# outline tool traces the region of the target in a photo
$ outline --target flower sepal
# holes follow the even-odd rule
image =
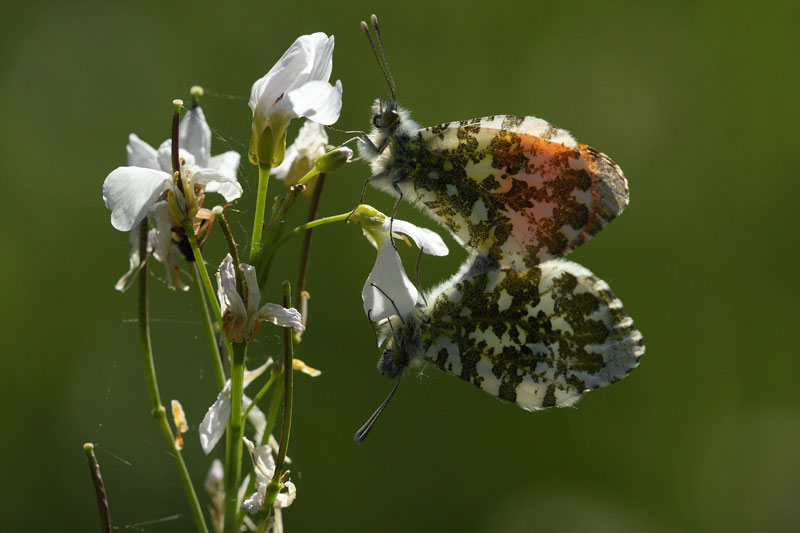
[[[285,158],[287,129],[290,117],[285,117],[285,113],[274,113],[265,127],[261,127],[260,121],[253,120],[249,154],[249,160],[255,165],[267,165],[273,168],[279,166]]]

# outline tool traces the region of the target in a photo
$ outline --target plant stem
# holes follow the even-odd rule
[[[221,331],[223,327],[222,315],[217,297],[211,282],[204,260],[191,224],[187,222],[184,226],[185,232],[190,245],[201,282],[200,283],[205,291],[208,303],[213,313],[218,325],[218,330]],[[228,356],[232,353],[232,344],[226,337],[224,340]]]
[[[212,358],[212,363],[218,387],[218,390],[222,390],[226,381],[216,333],[211,318],[207,301],[203,291],[199,291],[199,287],[203,282],[197,262],[194,262],[194,270],[195,278],[198,288],[195,292],[197,295],[205,332],[206,332],[207,341]]]
[[[297,281],[293,298],[294,303],[300,302],[301,294],[305,287],[307,276],[313,230],[309,229],[304,235],[304,239],[301,254],[300,264]],[[307,221],[310,222],[316,218],[326,177],[324,173],[319,176],[307,217]]]
[[[254,217],[253,228],[249,259],[249,264],[255,264],[257,258],[261,249],[261,240],[265,213],[267,192],[269,180],[270,165],[262,163],[259,166],[259,178],[256,205],[256,209]]]
[[[148,267],[146,262],[139,272],[139,314],[138,318],[142,358],[145,370],[145,376],[152,407],[152,414],[156,419],[169,446],[177,467],[198,531],[204,533],[208,531],[202,511],[187,468],[180,451],[177,447],[167,418],[166,411],[161,402],[157,381],[153,357],[149,325],[148,292],[147,288],[148,280]],[[147,218],[141,222],[140,233],[140,257],[147,258]]]
[[[94,453],[94,445],[91,443],[86,443],[83,447],[87,455],[90,472],[95,489],[100,515],[102,530],[106,533],[111,533],[112,529],[108,501],[98,462]]]
[[[238,251],[238,247],[224,213],[220,213],[218,216],[228,247],[230,253],[233,261],[237,287],[237,291],[241,295],[245,294],[243,286],[242,278],[239,274],[241,271],[240,261]]]
[[[293,236],[316,227],[323,225],[347,220],[347,218],[351,216],[352,211],[338,215],[325,217],[308,222],[300,226],[296,227],[281,237],[281,239],[277,241],[274,248],[276,250]]]
[[[259,391],[256,395],[252,400],[251,404],[247,407],[242,415],[243,424],[246,419],[249,413],[263,397],[272,385],[274,382],[278,374],[274,373],[271,373],[270,377],[263,387]]]
[[[226,502],[225,507],[225,533],[238,533],[237,511],[238,503],[238,489],[241,472],[241,467],[243,426],[242,413],[243,379],[245,365],[247,342],[234,342],[233,347],[233,355],[231,367],[231,410],[228,424],[229,444],[227,451],[227,461],[228,470],[225,477]]]
[[[283,469],[287,452],[291,427],[293,400],[293,341],[291,331],[286,327],[283,332],[284,348],[284,390],[283,413],[280,442],[275,471],[272,479],[267,486],[264,505],[263,507],[271,510],[282,485]],[[292,306],[291,295],[291,283],[284,281],[283,285],[284,289],[283,306],[287,308]]]
[[[193,229],[190,222],[184,223],[184,230],[189,241],[193,254],[194,259],[201,279],[202,285],[220,329],[222,328],[222,316],[214,289],[212,284],[200,249]]]
[[[261,254],[258,258],[257,266],[259,287],[263,288],[266,282],[271,262],[276,250],[276,242],[282,234],[287,216],[289,210],[296,202],[305,187],[303,186],[293,185],[284,198],[276,197],[276,201],[273,207],[272,213],[267,227],[267,231],[263,238]]]

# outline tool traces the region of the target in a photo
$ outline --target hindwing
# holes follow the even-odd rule
[[[412,357],[422,358],[444,370],[500,398],[517,404],[527,410],[572,405],[586,391],[611,384],[625,377],[637,364],[644,351],[642,337],[606,283],[578,264],[559,259],[544,262],[527,270],[484,268],[479,260],[433,293],[426,308],[419,309]]]

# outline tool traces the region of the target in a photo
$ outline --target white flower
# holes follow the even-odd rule
[[[218,395],[215,401],[209,409],[199,427],[199,431],[201,446],[206,455],[210,453],[225,431],[230,416],[231,406],[230,390],[232,381],[228,380],[223,389]],[[254,405],[247,417],[256,430],[256,439],[261,441],[266,425],[266,416]],[[244,372],[243,388],[245,388],[266,370],[273,362],[270,357],[264,364],[253,370]],[[251,400],[244,394],[242,404],[245,409],[251,404]]]
[[[328,137],[323,126],[307,119],[299,131],[294,143],[287,148],[285,158],[279,166],[270,171],[277,179],[284,180],[287,187],[293,185],[313,168],[317,159],[325,153]]]
[[[170,189],[173,180],[171,172],[171,140],[166,140],[157,150],[131,133],[127,147],[128,167],[118,167],[108,175],[103,186],[103,197],[107,208],[112,211],[111,220],[114,227],[121,231],[129,231],[148,215],[163,193]],[[236,177],[240,154],[230,151],[210,158],[210,130],[200,107],[194,107],[181,122],[179,148],[180,157],[186,161],[185,169],[189,175],[189,184],[203,187],[205,192],[219,192],[228,203],[242,196],[242,188]]]
[[[115,287],[119,290],[125,290],[131,285],[135,274],[142,265],[142,259],[139,255],[139,236],[138,225],[145,217],[153,217],[156,226],[148,237],[148,251],[153,251],[157,259],[165,263],[169,287],[173,289],[173,280],[180,288],[185,288],[177,277],[177,267],[171,259],[171,232],[172,222],[169,207],[163,199],[173,185],[171,170],[171,140],[166,140],[157,150],[131,133],[127,147],[128,167],[118,167],[108,175],[103,185],[103,197],[106,207],[112,211],[111,218],[112,226],[121,231],[132,231],[131,240],[130,269],[119,281]],[[184,118],[180,126],[179,156],[187,162],[182,169],[189,187],[197,188],[199,193],[216,192],[222,195],[228,203],[242,196],[242,188],[236,177],[240,155],[232,151],[210,157],[211,132],[200,107],[195,107]]]
[[[268,163],[272,166],[278,166],[284,159],[286,129],[290,120],[301,116],[324,125],[330,125],[338,120],[342,103],[342,86],[339,80],[332,86],[328,81],[332,71],[332,56],[335,38],[319,32],[309,35],[303,35],[295,41],[266,75],[255,82],[252,86],[249,105],[253,113],[253,126],[250,149],[250,158],[253,163]]]
[[[256,513],[263,509],[267,488],[275,473],[276,464],[272,456],[272,448],[267,444],[256,448],[254,444],[246,438],[243,439],[250,453],[253,463],[256,476],[256,491],[248,498],[243,502],[243,506],[249,513]],[[291,481],[287,481],[283,484],[287,492],[280,492],[276,497],[274,504],[274,508],[285,508],[292,504],[296,497],[296,487]]]
[[[365,312],[373,322],[379,322],[394,315],[405,316],[415,308],[420,293],[408,277],[396,249],[390,242],[390,227],[396,238],[400,234],[404,234],[411,238],[424,253],[437,256],[447,255],[449,250],[439,235],[428,229],[419,227],[409,222],[396,219],[392,222],[390,218],[371,207],[362,205],[357,210],[352,219],[361,226],[365,234],[378,251],[375,264],[367,279],[362,291],[362,298]]]
[[[269,322],[282,327],[291,327],[297,332],[304,332],[300,313],[294,308],[287,309],[278,304],[268,303],[259,308],[260,298],[260,293],[254,266],[242,263],[241,268],[247,290],[246,303],[242,299],[236,289],[236,281],[232,256],[228,253],[220,265],[216,276],[218,288],[217,293],[223,318],[223,325],[227,338],[236,342],[250,341],[256,336],[260,322]]]

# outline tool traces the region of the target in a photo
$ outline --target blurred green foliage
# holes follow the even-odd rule
[[[357,447],[350,437],[392,386],[375,372],[374,336],[361,309],[359,292],[375,254],[354,226],[323,227],[316,232],[309,278],[311,321],[297,356],[324,372],[318,379],[298,375],[292,443],[297,500],[284,514],[287,531],[796,531],[800,526],[800,406],[797,399],[799,279],[796,147],[800,135],[797,3],[510,2],[455,4],[409,0],[379,7],[385,42],[402,103],[424,125],[494,114],[528,114],[545,118],[613,157],[629,178],[632,202],[625,214],[570,257],[608,281],[646,338],[647,354],[629,379],[581,400],[577,408],[527,414],[432,368],[408,376],[367,443]],[[297,35],[317,31],[335,34],[334,77],[344,84],[343,129],[367,128],[371,100],[387,90],[358,26],[376,6],[360,0],[346,3],[182,2],[30,2],[0,7],[0,151],[7,212],[2,229],[2,402],[4,475],[0,503],[4,531],[94,531],[99,525],[81,443],[92,440],[105,477],[115,527],[146,531],[189,531],[193,525],[177,477],[149,410],[136,340],[134,293],[117,294],[111,287],[127,266],[128,237],[112,229],[99,192],[106,173],[125,162],[125,142],[130,131],[157,146],[169,134],[170,102],[196,84],[205,86],[204,109],[215,132],[214,153],[233,148],[245,154],[251,125],[246,101],[251,83],[271,66]],[[198,448],[196,427],[216,393],[193,295],[171,293],[157,281],[153,296],[154,342],[163,398],[180,398],[194,430],[187,435],[186,456],[198,487],[210,462]],[[369,169],[358,163],[329,177],[320,214],[339,214],[355,204]],[[423,284],[428,286],[451,274],[465,255],[455,245],[449,258],[424,258]],[[240,175],[248,195],[236,208],[235,232],[249,228],[257,173],[245,162]],[[273,281],[295,277],[299,238],[276,263]],[[255,362],[278,352],[279,334],[266,327],[250,356]],[[392,200],[372,190],[366,201],[388,212]],[[213,234],[206,257],[221,257],[222,234]],[[424,216],[403,205],[400,216],[432,227]],[[265,297],[277,300],[277,283]]]

